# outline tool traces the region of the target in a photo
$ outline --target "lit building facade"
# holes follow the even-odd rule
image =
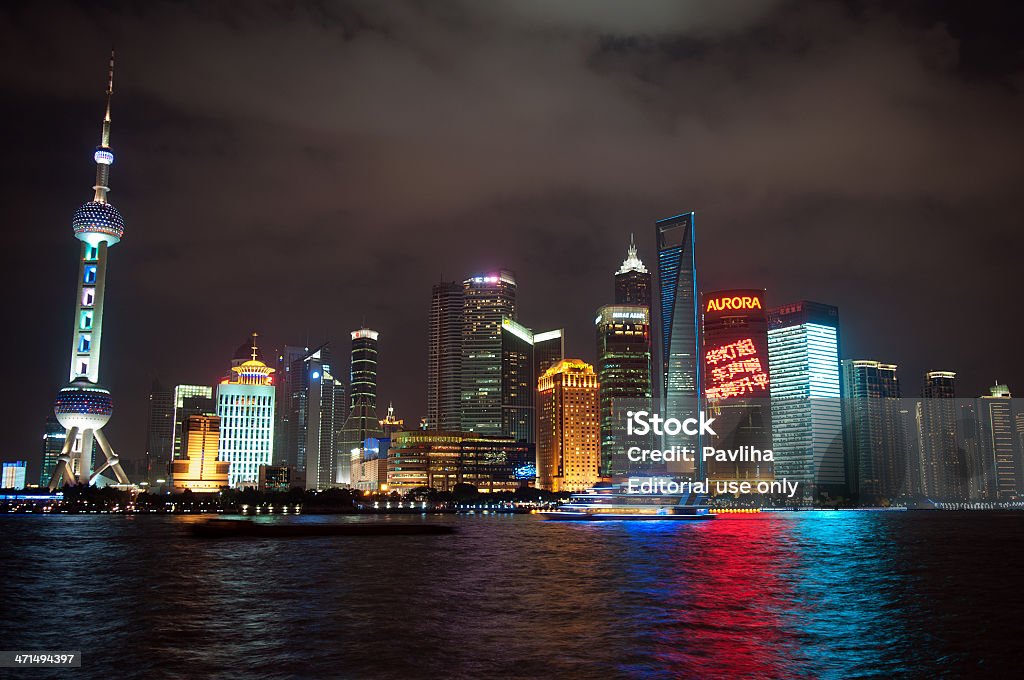
[[[291,420],[294,411],[293,394],[297,392],[301,393],[305,389],[296,383],[297,375],[300,383],[304,373],[304,359],[310,353],[308,346],[285,345],[277,352],[276,379],[276,413],[275,438],[273,454],[274,465],[295,468],[297,464],[299,430],[292,427]],[[298,373],[293,372],[293,368],[298,368]]]
[[[487,493],[513,491],[522,486],[532,485],[535,477],[535,446],[531,443],[514,441],[510,438],[481,436],[474,433],[414,430],[395,433],[391,439],[387,460],[387,490],[406,493],[422,486],[440,491],[452,491],[457,483],[473,484],[480,492]]]
[[[996,384],[989,389],[989,394],[979,397],[977,408],[980,439],[980,471],[982,499],[1000,501],[1016,500],[1020,495],[1020,472],[1018,465],[1017,437],[1012,396],[1007,385]]]
[[[834,306],[805,300],[770,309],[768,313],[768,357],[772,423],[772,438],[776,477],[798,483],[798,495],[815,500],[821,492],[833,497],[847,494],[841,395],[839,310]]]
[[[255,334],[253,334],[250,359],[232,367],[232,375],[217,387],[217,414],[220,418],[220,436],[218,444],[220,459],[229,463],[229,485],[233,488],[258,486],[259,466],[271,464],[275,422],[275,390],[271,373],[275,370],[259,360]]]
[[[925,374],[925,379],[919,411],[919,437],[921,442],[919,463],[921,492],[933,501],[961,501],[967,499],[970,474],[969,463],[958,444],[955,390],[956,373],[949,371],[930,371]]]
[[[147,420],[147,445],[146,454],[147,480],[150,485],[154,485],[157,479],[167,479],[170,473],[170,462],[174,456],[174,391],[164,386],[157,380],[152,385],[149,397]]]
[[[627,412],[652,409],[651,330],[648,306],[632,304],[616,304],[601,307],[595,320],[597,345],[597,379],[599,386],[600,430],[600,471],[603,476],[623,477],[639,473],[647,474],[664,473],[664,469],[629,461],[626,454],[628,447],[637,443],[635,439],[626,436]]]
[[[664,416],[681,420],[698,417],[701,383],[698,332],[699,319],[696,278],[695,245],[695,214],[691,212],[660,220],[655,224],[658,253],[658,267],[660,332],[661,408]],[[700,438],[681,435],[665,436],[661,447],[684,446],[700,450]],[[668,464],[668,472],[676,477],[693,478],[698,470],[692,460]]]
[[[552,366],[565,358],[564,337],[564,329],[555,329],[533,334],[533,378],[540,376]],[[531,393],[535,381],[531,380]]]
[[[66,441],[66,430],[53,414],[46,418],[44,433],[42,439],[42,451],[40,481],[40,486],[45,487],[49,484]]]
[[[378,438],[371,437],[367,439],[362,447],[353,450],[351,454],[351,487],[362,491],[379,492],[388,491],[388,453],[390,446],[390,437]]]
[[[427,425],[432,430],[458,430],[461,426],[461,406],[462,386],[461,379],[464,285],[461,281],[439,282],[433,286],[429,327]]]
[[[332,374],[330,346],[326,343],[294,360],[289,368],[290,393],[288,400],[291,412],[285,421],[289,429],[286,441],[290,449],[286,458],[288,464],[304,474],[306,489],[323,489],[336,486],[339,466],[338,430],[345,412],[345,385]]]
[[[578,359],[566,359],[553,366],[538,379],[538,409],[537,476],[539,488],[551,491],[583,491],[600,481],[600,445],[599,382],[592,366]]]
[[[843,386],[844,430],[846,439],[848,487],[851,495],[866,505],[884,503],[909,491],[909,485],[906,478],[905,450],[900,434],[902,429],[900,420],[901,394],[896,365],[869,360],[843,360]]]
[[[26,479],[27,461],[2,462],[2,480],[0,480],[0,488],[4,489],[21,490],[25,488],[26,484]]]
[[[360,449],[367,438],[381,436],[381,431],[376,408],[378,352],[378,332],[367,328],[362,328],[351,333],[352,343],[350,381],[350,406],[347,418],[340,434],[338,459],[339,463],[335,480],[337,484],[346,485],[351,484],[351,458],[352,452]]]
[[[731,289],[705,293],[701,299],[702,320],[704,392],[709,416],[715,418],[716,438],[703,440],[703,445],[738,451],[743,446],[762,451],[772,449],[772,427],[770,401],[770,378],[768,362],[768,322],[764,289]],[[750,461],[725,462],[712,459],[705,463],[703,472],[708,479],[755,482],[775,479],[773,462],[754,459]]]
[[[614,276],[615,288],[614,304],[619,305],[638,305],[650,309],[652,297],[652,276],[640,258],[632,234],[627,252],[627,256]]]
[[[229,474],[230,462],[219,460],[220,426],[220,417],[213,415],[191,415],[185,420],[182,434],[183,446],[181,457],[174,460],[172,464],[172,487],[174,491],[190,490],[195,493],[209,493],[216,492],[229,485]]]
[[[180,384],[174,387],[173,398],[173,458],[177,459],[183,456],[186,436],[185,423],[190,415],[215,415],[215,402],[213,398],[213,387],[208,385]]]
[[[535,380],[534,367],[534,336],[531,330],[507,317],[502,319],[500,331],[501,349],[500,359],[501,377],[500,388],[501,428],[500,435],[510,437],[518,441],[529,441],[534,438],[535,410],[533,385]]]
[[[495,273],[472,276],[463,282],[463,304],[461,353],[461,430],[482,435],[499,436],[505,434],[502,404],[503,393],[502,346],[502,319],[516,320],[516,281],[511,271],[501,270]]]
[[[304,484],[300,475],[296,476],[294,468],[289,466],[269,465],[261,465],[259,471],[258,489],[261,491],[269,491],[276,492],[287,491],[293,488],[303,488]]]

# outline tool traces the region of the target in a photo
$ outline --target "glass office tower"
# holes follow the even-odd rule
[[[463,281],[463,299],[461,365],[461,430],[484,435],[504,435],[502,409],[502,318],[516,319],[516,281],[511,271],[501,270],[495,273],[473,276]]]
[[[773,431],[772,436],[776,476],[798,483],[798,495],[814,500],[821,491],[833,495],[845,495],[845,471],[841,398],[839,313],[835,306],[805,300],[769,309],[768,354]]]
[[[700,379],[695,252],[694,213],[690,212],[661,220],[656,223],[661,333],[661,408],[665,416],[681,420],[697,417],[699,401]],[[681,435],[664,437],[663,447],[684,446],[699,450],[700,444],[699,437]],[[698,471],[693,462],[669,463],[668,472],[674,476],[693,478]]]

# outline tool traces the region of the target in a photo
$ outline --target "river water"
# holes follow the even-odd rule
[[[938,513],[807,512],[723,517],[696,523],[562,523],[512,515],[359,517],[359,521],[430,521],[456,525],[456,535],[213,540],[192,538],[186,528],[197,516],[11,515],[0,517],[0,567],[4,587],[0,650],[82,650],[82,669],[20,671],[17,677],[332,678],[620,678],[742,677],[795,678],[1017,676],[1022,650],[1024,513]],[[262,517],[277,522],[353,521],[349,516]]]

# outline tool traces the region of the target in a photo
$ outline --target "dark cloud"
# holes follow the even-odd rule
[[[248,330],[259,328],[269,344],[338,339],[363,322],[382,330],[381,396],[412,422],[424,412],[427,303],[431,282],[502,266],[517,270],[523,323],[537,327],[567,326],[569,351],[593,359],[592,311],[611,297],[611,280],[632,230],[652,268],[654,219],[697,209],[702,287],[764,286],[774,304],[807,297],[840,305],[846,355],[899,362],[908,394],[916,391],[922,369],[959,369],[968,396],[996,377],[1024,391],[1024,372],[1015,358],[1015,261],[1022,244],[1015,198],[1021,175],[1021,58],[997,11],[967,11],[958,3],[733,2],[729,3],[508,1],[487,3],[32,3],[4,10],[1,72],[12,113],[5,174],[14,305],[8,309],[17,396],[3,454],[37,458],[38,430],[63,375],[76,259],[68,216],[89,194],[107,47],[118,46],[112,200],[129,220],[126,238],[112,253],[103,374],[119,403],[110,436],[129,457],[142,453],[146,392],[154,375],[168,382],[214,380]]]

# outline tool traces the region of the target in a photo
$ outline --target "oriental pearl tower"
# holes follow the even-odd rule
[[[67,484],[93,484],[109,467],[120,484],[128,485],[129,481],[102,430],[112,414],[112,401],[110,391],[98,384],[108,248],[118,243],[124,232],[125,223],[119,212],[107,201],[110,168],[115,158],[109,145],[111,121],[110,108],[113,85],[114,55],[112,51],[101,140],[93,156],[97,167],[93,199],[79,208],[73,216],[72,225],[75,237],[82,242],[70,359],[70,382],[59,391],[54,403],[54,412],[59,422],[66,430],[66,439],[49,484],[50,491]],[[93,472],[92,452],[95,439],[106,461]]]

